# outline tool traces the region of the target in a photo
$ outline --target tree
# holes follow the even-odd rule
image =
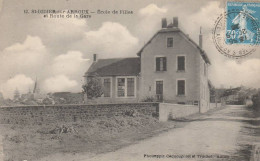
[[[101,81],[101,79],[95,76],[93,77],[88,77],[87,80],[87,84],[86,84],[82,86],[83,90],[83,93],[87,95],[87,98],[91,99],[99,97],[103,94],[103,89]]]

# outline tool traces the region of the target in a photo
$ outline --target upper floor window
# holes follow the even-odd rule
[[[156,71],[166,71],[167,69],[166,68],[167,64],[167,60],[166,57],[156,57]]]
[[[185,56],[178,56],[177,59],[177,71],[184,71],[185,69]]]
[[[177,95],[185,95],[185,80],[177,80]]]
[[[167,48],[172,47],[173,47],[173,39],[174,38],[170,37],[168,38],[167,39]]]
[[[104,97],[111,97],[111,78],[104,78]]]

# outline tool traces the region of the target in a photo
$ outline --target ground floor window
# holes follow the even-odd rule
[[[104,78],[104,88],[103,93],[104,91],[104,97],[111,97],[111,78]]]
[[[162,101],[163,99],[163,81],[156,81],[156,97],[157,101]]]
[[[135,83],[134,78],[127,78],[127,96],[131,96],[129,97],[136,95],[134,94],[135,92]]]
[[[177,80],[177,95],[185,95],[185,80]]]
[[[122,78],[117,78],[117,97],[134,97],[135,95],[135,78],[131,77],[129,78],[126,77]]]
[[[125,97],[125,78],[118,78],[117,81],[118,85],[117,83],[117,96],[120,97]]]

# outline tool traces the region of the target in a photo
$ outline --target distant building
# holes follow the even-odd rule
[[[166,19],[162,19],[162,27],[141,49],[137,54],[138,57],[113,59],[96,59],[96,55],[94,55],[94,62],[85,74],[86,82],[93,76],[97,76],[101,78],[104,89],[104,94],[95,100],[99,103],[132,102],[140,102],[152,97],[157,101],[162,102],[167,102],[183,104],[192,104],[201,106],[201,112],[205,111],[209,108],[210,98],[210,93],[208,79],[208,68],[210,64],[210,60],[205,52],[202,48],[202,34],[199,35],[199,45],[189,38],[190,37],[178,28],[178,18],[174,17],[173,22],[168,25]]]
[[[40,91],[39,83],[38,82],[37,78],[36,78],[33,90],[32,95],[33,93],[33,97],[35,100],[42,99],[43,99],[47,97],[47,94],[44,93]]]
[[[41,92],[39,86],[37,78],[36,79],[33,87],[33,91],[32,92],[29,88],[28,93],[22,94],[21,95],[21,101],[31,101],[33,100],[42,102],[41,101],[48,96],[47,95],[47,94]]]

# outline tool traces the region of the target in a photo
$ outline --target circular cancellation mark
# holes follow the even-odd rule
[[[256,51],[256,45],[259,45],[259,25],[255,18],[251,15],[245,12],[237,11],[231,11],[227,12],[223,13],[225,14],[221,14],[215,22],[215,25],[213,31],[213,41],[218,51],[222,54],[230,58],[234,58],[236,59],[244,57]],[[241,28],[242,25],[238,24],[244,22],[240,22],[236,23],[237,19],[241,21],[242,20],[244,19],[248,25],[249,23],[248,28],[245,29]],[[239,16],[243,16],[244,17],[239,17]]]

